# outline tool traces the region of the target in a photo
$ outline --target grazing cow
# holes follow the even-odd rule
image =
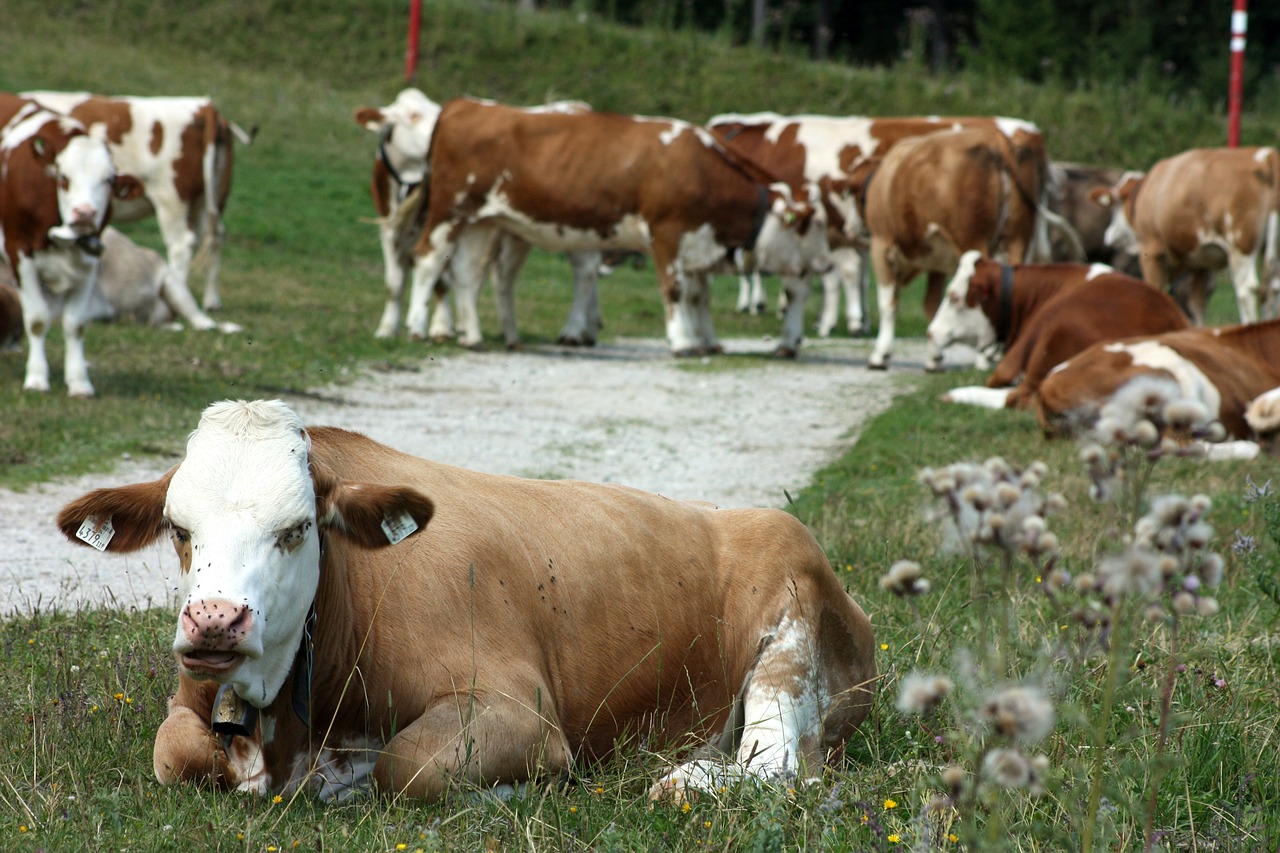
[[[804,778],[835,758],[869,709],[876,678],[871,625],[832,572],[822,549],[802,524],[785,512],[676,501],[626,487],[488,475],[414,458],[340,428],[307,428],[282,402],[221,402],[208,408],[188,441],[186,458],[157,481],[91,492],[67,505],[57,519],[63,533],[110,551],[130,552],[169,534],[180,558],[180,605],[173,648],[179,666],[179,687],[154,743],[154,769],[161,782],[202,781],[262,793],[308,787],[325,799],[342,798],[372,781],[382,793],[437,798],[459,783],[496,787],[563,772],[639,741],[685,749],[712,739],[728,763],[697,759],[677,767],[653,787],[654,796],[675,796],[747,776],[778,780]],[[241,726],[221,740],[216,731],[226,717]]]
[[[45,337],[52,320],[61,312],[65,343],[64,377],[70,396],[93,396],[84,351],[84,329],[102,245],[100,235],[110,215],[113,195],[123,201],[141,193],[139,182],[127,176],[118,176],[105,143],[90,136],[77,120],[51,111],[31,99],[0,92],[0,246],[19,285],[21,311],[28,342],[28,351],[23,389],[48,392],[50,386]]]
[[[440,107],[416,88],[407,88],[387,107],[363,107],[355,113],[356,124],[379,135],[379,149],[373,165],[371,191],[379,217],[379,228],[388,298],[375,337],[393,337],[399,328],[405,277],[412,275],[413,243],[397,238],[397,213],[400,206],[429,176],[428,152]],[[597,295],[602,259],[599,251],[567,252],[574,276],[574,298],[568,318],[557,343],[574,346],[595,344],[602,324]],[[528,254],[529,244],[512,234],[502,233],[488,266],[494,278],[499,319],[508,349],[520,345],[513,296],[514,281]],[[444,284],[448,269],[437,285],[429,335],[439,341],[453,336],[452,320],[445,297],[448,289]],[[589,112],[591,106],[579,101],[562,101],[528,109],[532,112]]]
[[[1102,404],[1135,377],[1149,375],[1168,377],[1176,381],[1184,397],[1200,401],[1211,417],[1220,420],[1228,435],[1242,440],[1254,437],[1245,417],[1246,408],[1255,398],[1280,385],[1280,320],[1216,328],[1198,328],[1096,344],[1053,370],[1040,384],[1038,415],[1047,435],[1073,432],[1091,424]]]
[[[1255,322],[1259,316],[1259,277],[1256,263],[1261,253],[1267,287],[1263,316],[1274,316],[1280,289],[1280,272],[1276,244],[1280,231],[1280,153],[1269,147],[1192,149],[1157,162],[1148,173],[1126,172],[1113,187],[1095,189],[1090,197],[1113,212],[1107,235],[1108,244],[1138,252],[1146,282],[1163,290],[1182,272],[1191,273],[1185,305],[1196,325],[1204,325],[1213,275],[1219,269],[1229,268],[1237,298],[1241,323]]]
[[[746,156],[792,186],[808,180],[818,184],[828,217],[828,236],[832,257],[832,270],[823,276],[824,299],[818,325],[819,336],[827,337],[837,323],[840,288],[844,288],[849,334],[866,334],[869,330],[869,317],[865,310],[866,268],[864,255],[869,245],[858,197],[860,167],[885,155],[899,140],[962,127],[993,127],[1008,136],[1016,161],[1038,172],[1045,168],[1044,137],[1035,125],[1019,119],[1000,117],[877,117],[781,116],[771,112],[743,115],[730,114],[713,117],[707,126],[725,146]],[[741,282],[738,310],[763,311],[765,298],[758,274]],[[1050,212],[1043,221],[1062,222]],[[1042,236],[1041,252],[1047,250],[1047,236]]]
[[[1098,205],[1090,195],[1096,189],[1113,187],[1124,173],[1120,169],[1054,161],[1050,164],[1049,207],[1072,226],[1084,253],[1084,261],[1109,265],[1117,272],[1141,278],[1141,267],[1136,252],[1107,245],[1105,234],[1111,222],[1111,214]],[[1051,255],[1056,259],[1071,257],[1074,247],[1055,233]]]
[[[923,270],[928,276],[925,311],[931,318],[940,303],[944,281],[955,272],[962,253],[976,251],[983,256],[1004,255],[1011,263],[1021,263],[1033,238],[1044,171],[1040,168],[1025,168],[1013,159],[1008,138],[993,128],[975,127],[914,137],[897,143],[864,180],[865,218],[871,237],[870,255],[877,282],[880,331],[867,365],[874,369],[886,369],[894,340],[898,291]]]
[[[225,238],[224,212],[231,187],[234,138],[247,145],[253,136],[223,117],[208,97],[108,97],[82,92],[71,93],[41,91],[24,93],[50,108],[70,115],[107,140],[117,168],[143,182],[144,195],[115,209],[116,222],[132,222],[155,215],[172,272],[165,290],[167,302],[196,329],[235,332],[241,328],[233,323],[217,323],[205,313],[222,307],[217,283],[221,262],[221,248]],[[208,258],[202,311],[191,294],[188,279],[196,247]]]
[[[480,340],[473,307],[478,280],[497,233],[506,232],[546,249],[571,251],[613,249],[643,251],[653,256],[664,302],[668,340],[675,354],[718,351],[709,311],[709,274],[740,261],[789,276],[789,286],[808,288],[807,276],[828,267],[825,214],[803,200],[795,201],[792,188],[771,178],[750,162],[725,150],[707,131],[682,121],[592,112],[582,114],[534,113],[488,102],[462,99],[447,103],[437,121],[431,153],[431,181],[421,225],[408,325],[411,334],[422,337],[425,327],[425,297],[452,256],[459,287],[459,314],[465,310],[463,344]],[[799,348],[789,318],[778,351]]]
[[[1187,318],[1170,297],[1135,278],[1118,273],[1104,265],[1061,264],[1012,266],[982,258],[978,251],[965,253],[928,330],[927,369],[940,369],[943,348],[961,341],[984,352],[1003,344],[1006,353],[982,388],[956,388],[946,395],[949,400],[996,407],[1030,408],[1042,379],[1052,368],[1097,342],[1177,330],[1189,327]]]
[[[90,319],[108,321],[125,318],[147,325],[163,325],[172,322],[174,313],[165,299],[165,286],[170,270],[163,257],[156,251],[139,245],[117,229],[109,226],[102,231],[103,250],[99,265]]]

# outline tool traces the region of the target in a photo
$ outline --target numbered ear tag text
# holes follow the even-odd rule
[[[382,528],[391,545],[395,545],[416,531],[419,527],[410,514],[402,511],[398,516],[385,516],[381,524]]]
[[[93,517],[86,518],[76,533],[76,537],[99,551],[105,551],[114,535],[114,528],[109,517],[100,524]]]

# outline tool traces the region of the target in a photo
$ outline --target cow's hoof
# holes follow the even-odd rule
[[[451,336],[442,334],[431,335],[430,341],[435,344],[442,344],[447,343],[452,340]],[[418,336],[414,340],[422,340],[422,336]]]
[[[487,351],[487,348],[483,341],[480,341],[472,343],[459,342],[459,345],[465,349],[472,352],[483,352]]]
[[[869,361],[867,365],[868,369],[872,370],[883,371],[887,370],[888,365],[887,362],[871,362]]]
[[[722,355],[725,351],[724,346],[716,342],[715,344],[704,346],[700,349],[701,354],[708,355]]]
[[[508,342],[505,346],[506,350],[510,352],[524,351],[524,345],[522,341],[515,341],[513,342]]]
[[[672,349],[672,355],[677,358],[689,358],[696,357],[703,354],[699,348],[695,347],[686,347],[688,348]]]
[[[220,332],[224,334],[236,334],[242,332],[244,328],[240,325],[232,322],[221,322],[217,327]]]
[[[798,350],[788,346],[779,346],[772,351],[772,357],[783,359],[796,359],[798,355]]]
[[[924,369],[926,373],[940,373],[944,372],[943,362],[939,361],[935,363],[925,363]]]

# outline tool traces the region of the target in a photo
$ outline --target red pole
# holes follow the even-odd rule
[[[1247,25],[1247,0],[1234,0],[1234,7],[1231,21],[1229,94],[1228,113],[1229,122],[1228,131],[1228,146],[1233,148],[1239,146],[1240,132],[1240,118],[1242,103],[1243,67]]]
[[[421,0],[410,0],[410,10],[408,30],[405,71],[404,73],[406,85],[412,81],[417,69],[419,49],[419,40],[421,21]],[[1243,0],[1236,0],[1236,2],[1243,2]]]

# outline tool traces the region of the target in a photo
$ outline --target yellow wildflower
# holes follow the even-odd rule
[[[681,809],[683,813],[688,813],[692,808],[690,803],[686,801],[682,804]]]
[[[899,843],[900,837],[896,834],[889,834],[886,839],[891,843]]]
[[[896,808],[898,804],[895,800],[890,798],[884,801],[884,809],[889,810]]]
[[[273,797],[272,801],[274,804],[278,804],[282,803],[283,799],[282,795],[277,794]]]

